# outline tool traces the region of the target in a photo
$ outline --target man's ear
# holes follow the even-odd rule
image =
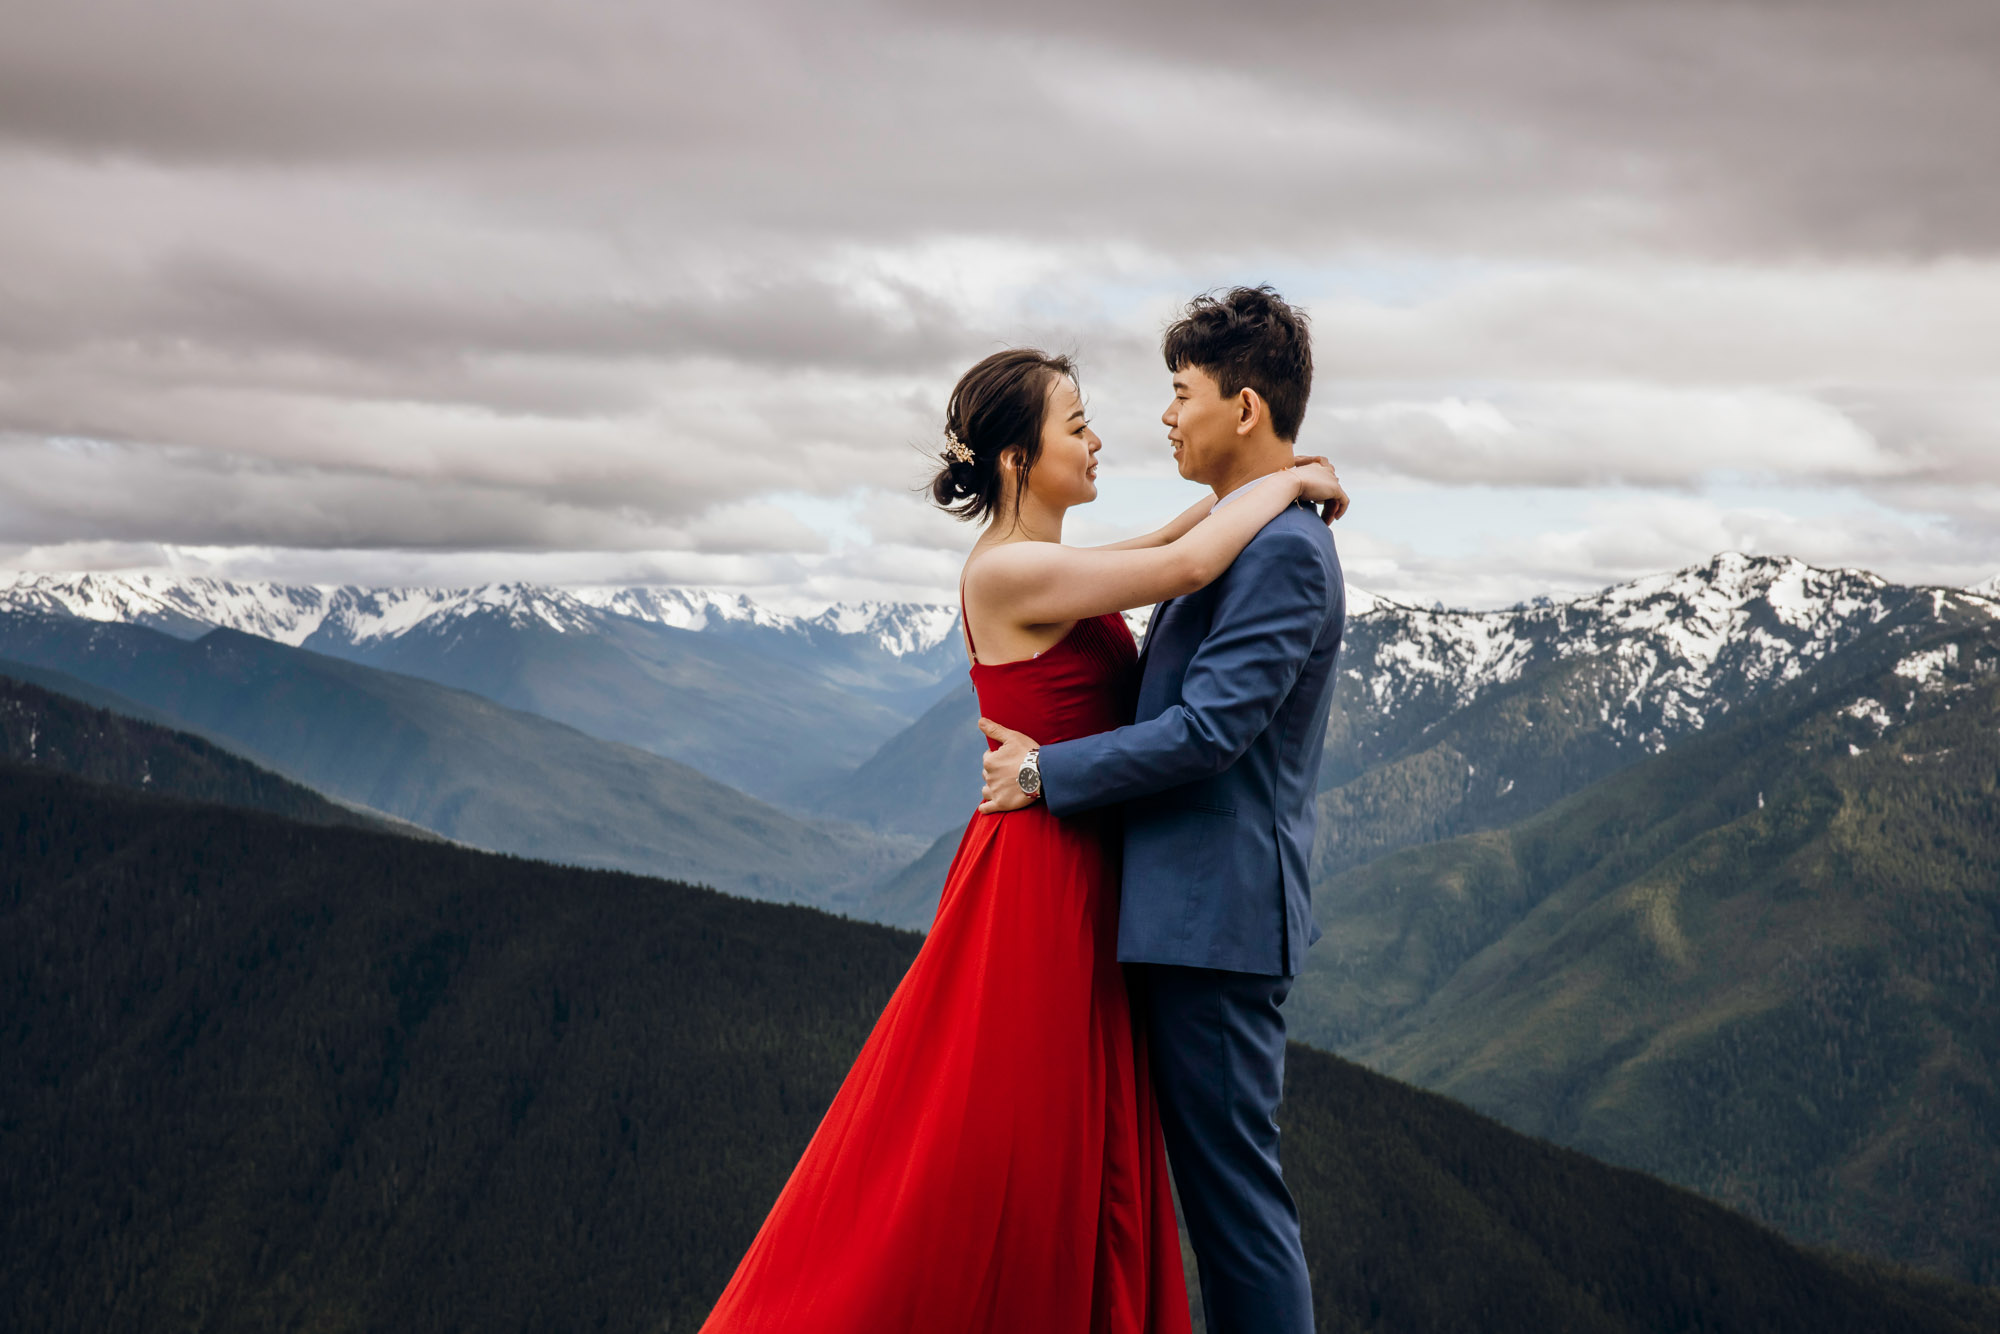
[[[1266,418],[1267,409],[1261,398],[1254,389],[1246,387],[1238,391],[1237,397],[1239,420],[1234,432],[1240,436],[1247,436],[1255,431],[1259,423]]]

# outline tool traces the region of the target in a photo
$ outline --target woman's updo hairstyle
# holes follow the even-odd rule
[[[1048,395],[1057,377],[1076,378],[1075,365],[1068,356],[1053,356],[1032,348],[1013,348],[990,355],[967,370],[954,387],[947,405],[943,464],[930,483],[934,503],[964,521],[985,520],[996,511],[1008,475],[999,462],[1001,454],[1010,447],[1021,451],[1014,482],[1016,512],[1030,472],[1039,455]]]

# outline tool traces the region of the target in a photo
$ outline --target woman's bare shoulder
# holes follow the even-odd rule
[[[962,579],[966,588],[997,589],[1015,584],[1024,579],[1035,579],[1051,571],[1071,549],[1055,542],[1041,541],[996,543],[983,550],[974,550],[963,568]]]

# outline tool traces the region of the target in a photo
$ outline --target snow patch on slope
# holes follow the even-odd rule
[[[1863,697],[1856,700],[1841,712],[1847,716],[1872,724],[1878,732],[1886,730],[1892,723],[1892,717],[1881,702],[1870,697]]]
[[[1959,647],[1955,642],[1906,656],[1894,666],[1895,675],[1911,680],[1920,688],[1936,683],[1948,668],[1956,666],[1959,658]]]

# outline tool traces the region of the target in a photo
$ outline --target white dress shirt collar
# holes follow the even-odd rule
[[[1234,501],[1265,481],[1279,474],[1275,471],[1263,475],[1241,485],[1217,500],[1210,512],[1211,514]]]

